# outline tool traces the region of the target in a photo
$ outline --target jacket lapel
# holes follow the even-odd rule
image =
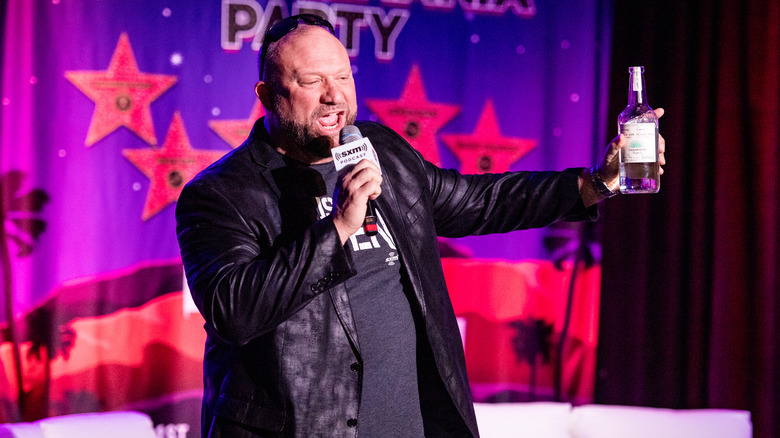
[[[349,301],[347,290],[343,282],[328,290],[337,315],[348,338],[358,356],[360,356],[360,349],[356,326]]]
[[[284,162],[280,154],[273,148],[269,142],[267,133],[263,124],[264,117],[256,121],[245,144],[249,151],[252,161],[261,167],[260,172],[262,177],[266,182],[277,198],[281,198],[281,192],[273,178],[270,171],[284,166]]]
[[[410,248],[411,244],[405,231],[408,224],[406,220],[406,210],[402,209],[394,187],[394,183],[392,175],[395,175],[394,169],[389,169],[386,173],[383,169],[382,193],[375,202],[379,209],[385,220],[385,224],[396,242],[397,251],[402,262],[400,267],[406,271],[407,278],[415,278],[408,270],[417,269],[415,262],[413,263]],[[423,316],[426,314],[426,305],[422,294],[422,290],[414,284],[412,284],[413,291]],[[375,147],[380,163],[388,163],[392,165],[395,161],[388,157],[383,159],[384,153],[383,149]],[[401,179],[399,183],[404,183]]]

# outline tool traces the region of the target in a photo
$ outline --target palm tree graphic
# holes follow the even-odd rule
[[[25,412],[25,397],[21,364],[21,356],[14,319],[14,290],[13,286],[11,246],[16,248],[16,257],[25,257],[32,254],[35,243],[46,228],[46,222],[38,217],[44,206],[49,200],[48,194],[40,189],[33,189],[26,193],[21,193],[26,176],[22,171],[12,170],[0,176],[0,217],[2,221],[0,228],[0,264],[2,268],[2,275],[3,293],[5,301],[5,315],[7,323],[7,332],[5,338],[12,343],[18,393],[18,401],[20,412]]]
[[[564,348],[569,336],[569,328],[572,315],[576,281],[581,272],[601,263],[600,223],[587,222],[583,223],[570,223],[560,222],[547,227],[548,233],[544,239],[544,243],[557,269],[563,271],[565,261],[571,261],[573,267],[568,287],[565,313],[561,331],[556,345],[554,371],[554,400],[563,402],[563,370]]]
[[[530,366],[529,389],[529,395],[531,402],[536,399],[536,379],[538,359],[540,355],[543,363],[549,363],[551,359],[552,341],[553,326],[540,319],[512,320],[509,325],[516,330],[515,335],[512,340],[515,354],[518,361],[526,361]]]

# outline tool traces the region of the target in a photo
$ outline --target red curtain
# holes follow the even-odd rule
[[[610,200],[603,211],[605,229],[600,331],[596,398],[597,402],[681,408],[730,408],[751,410],[756,438],[780,436],[780,382],[776,370],[780,368],[780,312],[778,187],[780,179],[780,1],[774,0],[662,2],[616,2],[611,76],[610,111],[616,116],[625,104],[629,65],[645,65],[649,105],[667,109],[660,128],[667,142],[667,164],[660,194],[623,196]]]

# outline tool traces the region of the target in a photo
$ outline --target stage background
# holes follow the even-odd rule
[[[780,222],[778,200],[780,187],[780,3],[776,0],[750,0],[743,2],[662,0],[650,2],[615,2],[609,114],[616,114],[624,104],[623,66],[638,62],[645,64],[650,104],[668,109],[661,121],[661,130],[667,141],[667,165],[659,195],[640,197],[621,196],[604,204],[603,223],[604,261],[596,402],[679,408],[726,408],[750,410],[756,438],[780,437],[780,262]]]
[[[605,250],[602,300],[596,285],[570,288],[588,304],[575,304],[573,315],[585,316],[586,333],[599,328],[595,402],[683,408],[711,407],[751,410],[757,438],[780,434],[780,383],[778,247],[780,236],[777,201],[780,166],[780,4],[775,0],[749,0],[745,2],[660,0],[653,2],[536,2],[527,14],[468,12],[468,2],[370,3],[371,7],[409,12],[391,59],[377,59],[371,28],[362,28],[356,62],[361,118],[378,117],[381,108],[369,109],[368,99],[395,101],[398,116],[441,116],[418,131],[416,146],[447,167],[465,167],[444,135],[474,134],[488,101],[492,102],[502,136],[537,141],[535,148],[511,164],[511,168],[552,168],[586,163],[615,130],[614,118],[625,103],[627,65],[644,64],[651,105],[668,109],[661,122],[669,161],[659,195],[614,198],[601,210]],[[3,313],[0,384],[0,422],[82,411],[137,408],[153,414],[160,436],[197,436],[203,320],[186,305],[173,229],[172,206],[161,193],[146,211],[152,181],[122,151],[160,151],[171,128],[186,130],[194,150],[225,152],[253,117],[254,52],[246,41],[232,51],[222,48],[222,2],[108,2],[12,0],[0,3],[3,42],[0,169],[2,193],[2,243]],[[598,246],[578,236],[598,236],[595,228],[552,228],[496,238],[442,243],[448,277],[464,329],[469,369],[476,394],[492,400],[555,397],[554,368],[571,277],[572,253],[595,263],[577,279],[598,282]],[[93,142],[87,141],[97,105],[66,73],[107,71],[124,32],[141,73],[171,76],[177,81],[149,103],[153,142],[142,120],[117,126]],[[593,396],[592,349],[572,319],[569,339],[582,341],[581,360],[568,359],[581,380],[563,379],[561,398],[588,401]],[[489,359],[501,373],[481,380],[472,348],[486,348],[500,336],[520,341]],[[23,364],[22,410],[14,356]],[[425,91],[404,95],[409,82]],[[609,83],[609,106],[602,98]],[[464,277],[473,268],[480,275]]]
[[[241,142],[261,110],[252,91],[257,77],[257,44],[270,20],[305,8],[321,11],[336,21],[338,34],[352,56],[361,119],[381,120],[401,133],[432,162],[469,172],[499,172],[518,169],[543,170],[590,165],[606,143],[606,86],[612,6],[610,1],[501,2],[431,1],[406,3],[375,0],[346,3],[164,0],[160,1],[10,0],[3,11],[1,180],[4,227],[2,236],[3,320],[0,379],[0,421],[17,421],[78,412],[135,409],[151,414],[161,436],[199,436],[203,320],[188,300],[175,234],[174,205],[183,184],[201,169]],[[600,255],[595,224],[579,224],[494,236],[441,241],[445,272],[459,319],[475,398],[481,401],[563,400],[581,404],[593,400],[600,282]]]

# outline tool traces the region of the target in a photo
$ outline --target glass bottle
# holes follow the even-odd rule
[[[644,66],[634,66],[629,68],[630,75],[628,104],[618,117],[618,123],[619,133],[624,134],[629,144],[620,151],[620,169],[619,180],[621,193],[627,194],[646,193],[656,193],[660,188],[660,181],[658,157],[658,119],[651,107],[647,103],[644,76]]]

